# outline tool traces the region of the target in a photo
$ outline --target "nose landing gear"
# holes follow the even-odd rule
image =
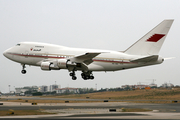
[[[25,67],[26,69],[25,64],[22,64],[22,69],[21,73],[23,74],[27,74],[26,73]]]

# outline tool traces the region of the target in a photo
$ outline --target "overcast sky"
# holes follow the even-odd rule
[[[156,79],[155,83],[159,85],[163,84],[165,82],[170,82],[176,85],[180,85],[180,16],[180,0],[88,0],[20,0],[0,0],[0,59],[1,63],[0,72],[0,92],[6,92],[10,91],[8,85],[11,85],[10,89],[12,90],[16,87],[20,87],[36,85],[38,86],[45,85],[51,85],[57,83],[63,88],[66,87],[79,87],[77,88],[91,87],[95,88],[96,84],[98,89],[103,88],[110,88],[119,87],[122,85],[130,84],[132,85],[140,82],[143,84],[148,84],[152,82],[152,79]],[[159,54],[164,57],[177,57],[174,59],[165,61],[163,64],[114,72],[94,72],[95,79],[93,80],[84,81],[81,77],[79,72],[76,73],[78,78],[75,82],[72,80],[67,70],[53,71],[42,71],[39,67],[27,66],[27,74],[23,75],[21,73],[22,68],[20,64],[9,60],[3,56],[3,51],[15,45],[19,42],[26,41],[42,42],[55,44],[72,47],[98,49],[105,49],[118,51],[122,51],[126,49],[158,24],[165,19],[173,19],[175,20],[163,45]]]

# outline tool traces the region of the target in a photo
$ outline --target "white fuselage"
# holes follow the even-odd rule
[[[126,69],[138,67],[151,65],[155,64],[159,64],[163,62],[162,58],[158,57],[157,61],[147,62],[131,62],[131,60],[139,58],[144,56],[136,55],[131,55],[121,52],[106,50],[87,49],[77,48],[73,48],[56,45],[44,43],[30,42],[21,42],[15,46],[5,51],[3,54],[9,59],[19,63],[24,64],[36,66],[41,66],[42,61],[48,61],[60,59],[67,59],[75,57],[84,54],[84,53],[95,52],[102,53],[93,58],[93,62],[92,63],[88,65],[88,71],[113,71]]]

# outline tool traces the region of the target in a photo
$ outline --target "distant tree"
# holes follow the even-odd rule
[[[157,86],[153,86],[150,88],[157,88]]]
[[[78,88],[79,92],[79,94],[84,94],[84,90],[82,88]]]
[[[56,91],[52,91],[54,92],[51,92],[51,94],[56,94]]]
[[[89,90],[89,93],[93,93],[94,91],[93,87],[92,89],[91,87]]]
[[[40,92],[35,92],[37,93],[32,93],[33,96],[40,96],[44,95]]]
[[[102,87],[99,91],[98,89],[98,92],[102,92],[107,91],[107,88],[103,89]]]
[[[130,90],[130,86],[128,85],[123,89],[128,90]]]
[[[32,91],[25,91],[25,94],[32,94]]]

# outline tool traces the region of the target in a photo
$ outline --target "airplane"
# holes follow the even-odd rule
[[[153,65],[160,64],[164,61],[164,58],[158,55],[158,54],[165,39],[174,20],[172,19],[168,19],[163,21],[132,45],[124,51],[120,52],[118,51],[108,50],[86,49],[78,48],[74,48],[57,45],[45,43],[35,42],[20,42],[15,46],[8,49],[3,52],[3,55],[9,59],[16,62],[21,63],[22,67],[22,74],[26,74],[25,65],[39,66],[43,70],[47,71],[54,70],[66,69],[70,72],[69,74],[72,78],[72,80],[76,80],[77,78],[75,74],[76,71],[82,71],[81,75],[84,80],[95,79],[92,72],[97,71],[115,71],[128,69],[133,68]]]

